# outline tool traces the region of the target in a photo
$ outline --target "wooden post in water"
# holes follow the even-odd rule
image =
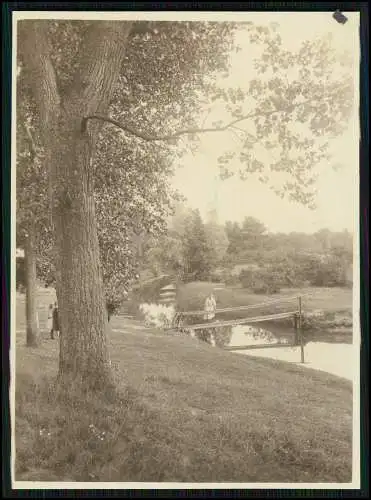
[[[298,297],[299,313],[298,325],[300,341],[301,359],[301,363],[304,363],[304,343],[302,327],[302,300],[301,296]]]
[[[299,343],[298,334],[298,315],[299,314],[295,313],[294,318],[294,344],[296,347]]]

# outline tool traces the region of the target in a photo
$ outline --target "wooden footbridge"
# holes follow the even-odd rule
[[[285,297],[260,303],[243,306],[217,309],[215,311],[215,315],[226,313],[240,315],[242,311],[246,311],[247,314],[255,309],[267,308],[271,306],[286,303],[292,303],[290,310],[286,311],[262,315],[249,315],[245,317],[236,319],[218,320],[199,322],[193,324],[187,322],[187,318],[203,317],[206,312],[202,310],[190,311],[180,311],[176,313],[171,326],[166,330],[171,331],[193,331],[209,329],[214,329],[226,327],[234,327],[240,325],[251,325],[278,321],[283,319],[292,318],[294,331],[293,339],[293,343],[282,342],[278,341],[277,343],[229,346],[225,346],[224,349],[229,350],[242,350],[275,347],[292,347],[301,345],[301,362],[304,362],[304,345],[302,329],[303,320],[302,303],[302,296],[295,296],[293,297]]]

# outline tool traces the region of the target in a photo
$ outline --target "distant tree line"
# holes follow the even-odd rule
[[[230,222],[222,225],[212,220],[204,223],[198,210],[178,210],[170,222],[168,233],[161,238],[148,241],[144,267],[150,276],[172,273],[183,282],[196,281],[220,281],[249,288],[258,293],[276,293],[283,287],[310,286],[329,287],[350,285],[352,280],[353,236],[349,231],[335,232],[323,229],[312,234],[293,232],[285,234],[268,232],[264,224],[256,218],[246,217],[242,223]]]
[[[256,218],[247,217],[240,223],[228,221],[224,226],[211,219],[204,222],[198,210],[180,209],[180,203],[170,221],[168,231],[153,237],[148,237],[142,243],[143,262],[137,264],[137,269],[141,269],[141,277],[148,278],[171,274],[182,282],[201,281],[210,281],[224,282],[230,285],[240,285],[257,293],[274,293],[285,287],[296,287],[305,285],[323,287],[348,286],[352,283],[353,237],[349,231],[335,232],[326,229],[310,234],[297,232],[285,233],[276,233],[268,232],[264,224]],[[17,261],[16,281],[18,290],[25,288],[24,260],[21,256]],[[38,276],[45,277],[42,261],[38,265]],[[114,309],[120,308],[121,298]]]

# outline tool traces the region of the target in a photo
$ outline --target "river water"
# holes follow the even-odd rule
[[[304,364],[301,363],[301,356],[300,347],[279,347],[259,348],[231,351],[242,355],[264,357],[284,361],[327,372],[353,381],[357,364],[357,358],[359,354],[359,346],[351,344],[330,343],[322,342],[310,342],[304,346]],[[248,345],[260,345],[276,343],[275,337],[268,332],[260,331],[251,327],[246,333],[246,327],[234,327],[229,347]],[[292,342],[289,338],[283,341]]]

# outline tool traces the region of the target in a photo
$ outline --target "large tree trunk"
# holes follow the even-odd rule
[[[32,347],[37,346],[38,340],[37,302],[36,301],[36,265],[35,242],[35,233],[33,225],[30,224],[25,244],[26,296],[26,342],[27,346]]]
[[[56,248],[57,288],[61,331],[60,346],[59,380],[61,384],[70,387],[72,383],[87,389],[104,389],[113,383],[106,338],[107,320],[94,205],[92,160],[101,124],[93,122],[82,128],[82,120],[95,112],[106,113],[118,78],[128,36],[131,29],[131,23],[113,22],[93,22],[85,34],[71,87],[60,97],[58,93],[56,79],[49,52],[46,26],[42,21],[34,23],[33,28],[28,30],[29,43],[26,48],[28,64],[33,75],[34,91],[39,104],[40,115],[46,117],[44,132],[44,142],[47,148],[53,196],[52,206]]]
[[[75,382],[87,383],[92,388],[101,388],[111,381],[108,351],[106,343],[106,327],[107,321],[99,250],[93,193],[89,172],[91,156],[88,138],[82,138],[77,129],[71,138],[71,133],[61,134],[68,144],[62,157],[58,145],[53,152],[52,161],[58,165],[57,174],[59,189],[58,197],[54,206],[53,219],[55,223],[56,239],[56,246],[58,253],[59,282],[57,288],[61,328],[60,349],[61,353],[59,371],[60,378],[68,381],[72,378]],[[62,141],[65,147],[66,142]]]
[[[58,183],[54,191],[58,193],[53,210],[59,259],[60,281],[58,286],[61,316],[61,341],[59,375],[61,380],[69,383],[72,377],[75,384],[79,383],[92,389],[102,389],[113,384],[106,336],[107,326],[107,317],[95,213],[92,161],[94,150],[101,124],[91,123],[86,131],[81,129],[82,119],[97,110],[108,107],[119,72],[123,54],[121,26],[113,24],[106,32],[102,26],[98,33],[95,29],[87,38],[83,74],[79,82],[82,86],[74,87],[64,103],[63,112],[60,116],[51,159],[54,166],[53,178]]]

